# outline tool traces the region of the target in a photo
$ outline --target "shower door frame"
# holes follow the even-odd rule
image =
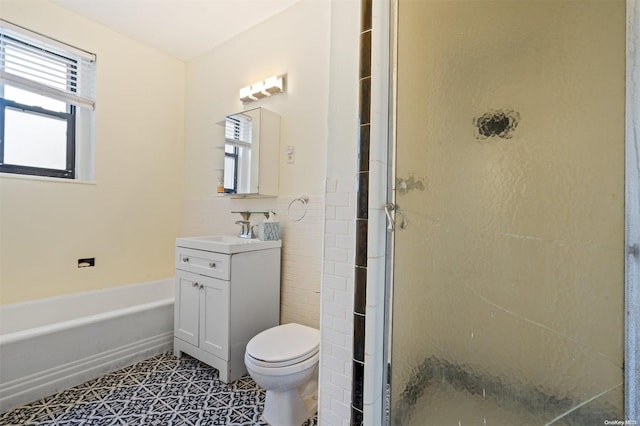
[[[625,418],[640,421],[640,396],[638,389],[640,371],[640,0],[626,0],[626,60],[625,133],[625,349],[624,372]],[[396,152],[397,76],[397,34],[398,0],[373,1],[374,29],[386,34],[381,37],[374,38],[380,45],[372,47],[372,51],[379,53],[383,61],[388,58],[388,67],[381,67],[379,84],[372,84],[372,89],[383,92],[371,97],[380,101],[382,111],[388,109],[388,123],[381,123],[379,137],[386,145],[389,168],[386,185],[386,202],[395,205]],[[384,287],[385,297],[384,327],[380,331],[384,346],[383,357],[378,368],[383,371],[384,382],[381,407],[365,406],[365,418],[382,418],[389,422],[391,409],[390,395],[392,359],[391,352],[393,311],[394,233],[380,228],[380,233],[387,233],[385,262],[386,270]],[[365,374],[365,380],[374,380],[377,375]],[[381,410],[377,413],[367,413],[368,409]],[[395,211],[392,215],[395,221]]]

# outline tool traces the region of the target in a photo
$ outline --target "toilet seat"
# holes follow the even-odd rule
[[[300,363],[312,357],[318,353],[317,349],[317,351],[306,354],[302,356],[278,362],[271,362],[258,359],[250,355],[251,354],[246,354],[250,361],[253,365],[268,368],[277,368],[284,367]]]
[[[260,333],[251,339],[248,343],[246,349],[246,354],[250,359],[252,364],[265,368],[273,368],[284,367],[300,363],[312,357],[318,353],[319,347],[319,330],[298,324],[290,323],[271,328]]]
[[[262,365],[257,365],[254,359],[246,353],[244,359],[247,369],[255,380],[255,373],[272,377],[285,376],[299,373],[317,365],[319,360],[319,352],[317,352],[305,360],[291,365],[278,367],[268,363],[262,363]]]

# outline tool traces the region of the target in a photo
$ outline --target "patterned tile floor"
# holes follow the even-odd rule
[[[35,425],[39,426],[68,425],[109,425],[138,426],[201,425],[268,425],[260,419],[266,394],[249,376],[245,376],[232,383],[226,384],[218,380],[218,371],[190,357],[177,358],[169,353],[165,353],[27,405],[15,409],[0,415],[0,425]],[[317,426],[317,415],[305,422],[304,426]]]

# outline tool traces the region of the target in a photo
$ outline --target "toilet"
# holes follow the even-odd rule
[[[266,389],[266,399],[262,418],[272,426],[299,426],[317,411],[317,383],[319,352],[319,330],[295,323],[289,323],[268,329],[258,334],[248,342],[245,354],[245,364],[250,375],[258,385]]]

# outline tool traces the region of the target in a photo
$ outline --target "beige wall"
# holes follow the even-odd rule
[[[315,211],[323,204],[327,157],[330,78],[331,2],[303,1],[186,64],[177,61],[47,2],[17,2],[2,2],[3,18],[98,53],[98,85],[96,183],[85,185],[1,177],[2,225],[2,303],[12,302],[173,276],[173,241],[176,235],[236,232],[230,210],[272,208],[278,211],[288,243],[283,253],[283,322],[294,321],[319,326],[320,272],[322,261],[322,222]],[[214,195],[223,153],[214,147],[221,143],[222,127],[217,124],[225,115],[245,109],[238,99],[239,88],[274,74],[287,74],[286,93],[250,104],[246,108],[264,107],[281,115],[280,196],[277,200],[231,200]],[[339,121],[330,128],[335,134],[332,153],[336,171],[345,163],[355,164],[355,149],[348,149],[341,143],[346,137]],[[314,205],[309,216],[298,224],[286,219],[286,208],[291,199],[303,194],[310,195]],[[358,91],[343,92],[344,80],[334,79],[333,98],[347,97],[352,104]],[[96,257],[96,268],[78,270],[76,263],[80,257]],[[295,164],[286,164],[284,148],[287,144],[295,147]],[[334,118],[345,103],[333,102]],[[343,34],[336,34],[333,43],[345,38]],[[39,268],[29,267],[38,258]],[[145,82],[144,86],[136,89],[135,84]]]
[[[214,147],[223,143],[223,128],[218,124],[226,115],[261,106],[281,115],[280,164],[279,196],[287,196],[305,194],[315,195],[323,193],[327,134],[328,70],[331,2],[303,0],[290,8],[244,32],[187,64],[185,168],[186,180],[185,197],[189,199],[208,198],[215,193],[219,168],[222,164],[223,152]],[[239,89],[270,76],[287,73],[286,93],[244,105],[239,100]],[[295,146],[295,163],[287,165],[284,150],[285,145]]]
[[[96,128],[96,181],[91,184],[63,183],[56,181],[21,179],[4,175],[0,177],[0,303],[8,303],[170,277],[174,275],[174,240],[181,226],[181,210],[184,125],[184,63],[134,41],[48,2],[40,1],[5,1],[0,2],[0,16],[14,23],[96,53],[98,58]],[[96,267],[77,269],[77,258],[96,257]]]
[[[426,190],[398,194],[397,203],[405,210],[410,224],[406,232],[396,231],[396,277],[394,328],[394,366],[398,392],[411,373],[428,355],[457,364],[474,374],[485,375],[560,397],[586,398],[622,384],[624,288],[624,108],[625,2],[401,2],[399,32],[398,176],[405,179],[412,175],[425,178]],[[514,109],[522,118],[511,139],[476,140],[473,118],[493,109]],[[621,411],[623,389],[619,387],[605,397]]]
[[[329,101],[326,173],[327,178],[354,178],[357,172],[358,138],[358,108],[360,13],[360,0],[339,0],[332,3],[331,18],[331,28]]]

